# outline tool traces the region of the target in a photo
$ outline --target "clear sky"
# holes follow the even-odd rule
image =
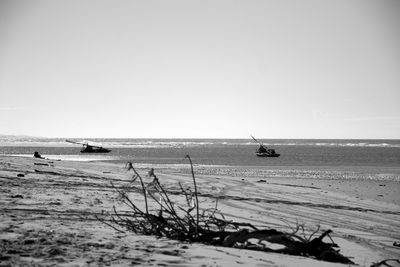
[[[208,0],[110,1],[88,0],[43,1],[0,0],[0,134],[19,134],[49,137],[240,138],[248,138],[250,134],[260,138],[400,138],[400,0],[333,0],[329,1],[267,0]]]

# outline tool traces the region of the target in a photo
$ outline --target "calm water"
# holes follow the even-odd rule
[[[80,145],[76,145],[65,142],[65,139],[56,139],[20,137],[0,137],[0,154],[27,156],[32,156],[34,151],[39,151],[44,157],[75,160],[100,160],[124,162],[129,161],[140,163],[175,164],[187,163],[183,159],[188,153],[196,164],[209,165],[271,166],[347,166],[390,167],[400,167],[400,140],[301,140],[277,139],[259,140],[268,146],[275,149],[281,156],[277,158],[257,158],[254,153],[257,147],[256,143],[250,139],[85,139],[100,143],[104,146],[112,149],[112,153],[97,155],[80,153]]]

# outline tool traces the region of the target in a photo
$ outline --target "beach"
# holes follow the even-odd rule
[[[24,157],[0,156],[1,195],[0,199],[1,223],[0,235],[1,251],[0,266],[130,266],[134,265],[143,266],[339,266],[343,264],[325,262],[310,258],[232,248],[211,246],[140,235],[128,231],[120,232],[95,218],[112,212],[114,206],[121,211],[130,211],[121,202],[117,193],[111,184],[126,188],[140,187],[132,182],[132,173],[127,171],[123,163],[101,162],[87,162],[41,159]],[[369,266],[382,260],[400,258],[400,248],[392,244],[400,241],[400,220],[399,181],[388,179],[374,180],[307,178],[283,176],[295,170],[299,174],[299,167],[290,167],[208,166],[194,166],[199,196],[200,210],[216,207],[227,219],[240,222],[248,222],[261,229],[265,228],[291,232],[298,225],[304,226],[306,236],[319,227],[321,231],[331,229],[331,238],[339,245],[342,254],[361,266]],[[176,168],[165,168],[159,165],[133,164],[147,184],[152,180],[145,175],[153,166],[161,184],[169,191],[179,188],[178,183],[188,186],[192,184],[190,166],[183,164]],[[384,169],[368,171],[388,175],[399,175],[399,168],[392,167]],[[143,205],[143,197],[136,189],[129,196],[139,205]],[[366,170],[355,167],[345,171],[357,172]],[[316,173],[323,173],[327,168],[315,167]]]

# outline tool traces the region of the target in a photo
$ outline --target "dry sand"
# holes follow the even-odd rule
[[[341,264],[327,263],[308,258],[278,254],[186,243],[129,233],[120,233],[96,220],[94,216],[110,212],[114,204],[119,209],[124,210],[110,182],[116,185],[130,187],[131,174],[126,171],[123,165],[104,163],[42,160],[38,159],[0,156],[0,180],[1,184],[0,205],[0,266],[205,266],[340,266]],[[342,254],[349,257],[360,266],[369,266],[374,262],[390,258],[400,258],[400,248],[392,245],[400,240],[400,183],[384,180],[376,181],[313,179],[299,179],[262,176],[254,169],[241,172],[236,169],[199,168],[195,168],[200,196],[201,209],[215,207],[215,197],[219,196],[218,209],[229,219],[242,222],[249,222],[261,228],[273,228],[283,231],[291,231],[296,224],[305,225],[308,234],[320,224],[321,230],[333,229],[332,239],[341,247]],[[156,173],[166,189],[173,190],[178,188],[178,181],[187,186],[191,185],[189,166],[176,169],[156,168]],[[129,195],[134,201],[143,202],[142,195],[133,192]],[[149,169],[143,167],[138,170],[145,175]],[[398,174],[398,167],[388,171]]]

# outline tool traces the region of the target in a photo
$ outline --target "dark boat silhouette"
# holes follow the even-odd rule
[[[83,147],[80,152],[83,153],[108,153],[112,151],[99,145],[97,145],[90,143],[87,141],[77,142],[69,140],[66,140],[66,142],[83,145]]]
[[[251,136],[255,142],[256,142],[260,145],[259,146],[256,151],[256,155],[259,157],[278,157],[281,155],[277,153],[276,153],[275,149],[273,149],[269,148],[260,142],[252,136]]]

